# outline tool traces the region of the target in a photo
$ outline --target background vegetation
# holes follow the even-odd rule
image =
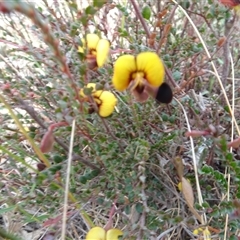
[[[238,141],[239,131],[237,126],[239,117],[238,97],[239,87],[239,20],[232,10],[213,0],[191,1],[136,1],[131,0],[97,1],[51,1],[43,0],[32,3],[17,1],[0,1],[0,81],[1,85],[0,104],[1,190],[0,194],[2,225],[10,239],[48,239],[60,239],[63,230],[62,214],[64,210],[64,198],[69,158],[71,130],[74,130],[71,169],[66,220],[66,239],[84,239],[87,232],[94,225],[104,227],[113,217],[113,226],[123,230],[125,239],[204,239],[199,230],[199,236],[193,234],[193,230],[210,225],[211,239],[239,239],[239,225],[240,171]],[[171,85],[175,97],[170,105],[160,104],[151,99],[144,103],[137,103],[128,91],[116,93],[111,84],[114,61],[123,53],[137,54],[143,51],[156,51],[164,61],[166,68],[166,81]],[[101,118],[96,113],[88,114],[88,104],[79,101],[77,92],[88,82],[95,82],[115,93],[118,99],[117,110],[108,118]],[[95,71],[88,69],[83,55],[77,52],[78,46],[83,45],[81,40],[89,31],[111,41],[111,53],[105,66]],[[55,128],[55,147],[47,154],[43,154],[38,147],[49,125],[65,121],[69,125]],[[185,178],[191,183],[180,192],[178,186],[182,165]],[[195,198],[193,207],[202,218],[201,223],[189,207],[189,196],[192,192]],[[234,108],[235,124],[230,108]],[[233,139],[237,139],[234,145],[230,144]],[[186,132],[195,138],[186,136]],[[115,212],[110,212],[115,205]],[[73,120],[76,124],[73,129]]]

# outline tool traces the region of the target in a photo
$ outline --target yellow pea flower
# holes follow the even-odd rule
[[[88,83],[86,87],[86,88],[91,89],[92,89],[91,93],[95,92],[96,90],[96,84],[94,83]],[[82,89],[81,88],[79,92],[80,96],[84,97],[88,97],[84,94],[84,90]]]
[[[102,117],[107,117],[111,115],[112,114],[117,103],[117,99],[113,93],[109,91],[103,90],[96,90],[96,84],[94,83],[88,83],[86,87],[88,88],[92,88],[91,95],[93,98],[93,99],[98,107],[98,114]],[[87,97],[84,93],[82,88],[79,93],[80,95],[81,96],[86,98]]]
[[[96,58],[98,67],[102,67],[107,60],[110,48],[110,44],[108,40],[104,39],[100,39],[97,45],[96,50]]]
[[[142,102],[146,101],[150,95],[158,101],[164,103],[170,103],[173,96],[172,91],[169,85],[164,82],[165,70],[162,61],[156,53],[152,52],[142,52],[136,56],[130,55],[124,55],[119,57],[115,63],[114,68],[114,74],[112,80],[113,85],[117,90],[122,91],[129,88],[137,101]]]
[[[99,90],[95,92],[94,91],[93,96],[96,103],[97,103],[99,112],[98,112],[101,117],[107,117],[112,114],[117,103],[117,99],[114,95],[114,94],[108,91],[100,90]]]
[[[210,231],[206,228],[207,229],[199,228],[197,230],[196,228],[193,232],[194,235],[203,235],[207,238],[204,239],[208,240],[211,240],[211,235]]]
[[[136,56],[130,55],[124,55],[119,57],[116,62],[114,66],[114,73],[112,81],[115,88],[120,91],[127,89],[131,82],[134,81],[134,88],[143,88],[140,86],[144,85],[144,80],[148,82],[151,86],[155,87],[159,87],[163,82],[165,73],[164,66],[161,60],[157,54],[153,52],[142,52]]]
[[[84,47],[87,47],[88,53],[87,58],[90,68],[101,67],[103,66],[106,61],[107,60],[110,48],[110,44],[108,40],[104,39],[100,39],[97,34],[87,34],[86,39],[86,43],[85,40],[82,40],[84,46],[83,47],[79,47],[78,50],[79,52],[84,53]]]
[[[86,36],[87,44],[87,48],[91,50],[96,50],[97,45],[100,39],[98,36],[99,35],[93,34],[87,34]]]
[[[100,227],[94,227],[87,233],[86,238],[86,240],[118,240],[120,235],[121,237],[123,234],[123,232],[121,230],[117,229],[111,229],[107,231]]]
[[[177,186],[178,186],[178,190],[181,191],[182,191],[182,182],[179,182]]]

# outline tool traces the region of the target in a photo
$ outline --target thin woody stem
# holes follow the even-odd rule
[[[130,2],[131,2],[136,14],[136,15],[139,19],[145,31],[148,38],[150,37],[150,32],[146,23],[142,16],[142,14],[141,14],[138,6],[136,2],[134,1],[136,0],[130,0]]]
[[[57,122],[59,123],[54,123],[50,125],[48,129],[52,131],[56,128],[59,127],[66,126],[70,125],[66,122]]]
[[[113,227],[113,217],[116,211],[116,208],[117,196],[114,201],[111,209],[109,213],[109,219],[105,227],[103,228],[107,231]]]

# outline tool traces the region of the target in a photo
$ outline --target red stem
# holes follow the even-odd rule
[[[114,224],[112,224],[113,220],[112,220],[114,213],[115,215],[116,209],[117,196],[114,201],[110,211],[109,214],[109,219],[105,227],[104,226],[105,231],[107,231],[113,227],[112,225]]]
[[[61,122],[57,123],[54,123],[50,125],[48,129],[50,130],[48,131],[53,131],[55,128],[64,126],[68,126],[69,124],[66,122]]]

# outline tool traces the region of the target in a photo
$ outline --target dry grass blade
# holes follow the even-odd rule
[[[192,152],[193,163],[195,176],[196,182],[197,191],[198,195],[198,201],[201,206],[203,202],[203,200],[200,185],[199,183],[198,170],[196,159],[196,155],[195,154],[193,138],[190,135],[190,140]],[[187,115],[187,114],[182,104],[175,98],[175,99],[181,107],[184,113],[185,118],[187,125],[188,130],[190,133],[191,129]],[[205,212],[203,215],[204,218],[202,219],[201,217],[201,222],[202,224],[206,224],[206,221],[207,223]]]
[[[234,136],[234,122],[235,104],[235,76],[234,65],[233,58],[231,52],[230,53],[230,61],[231,65],[232,81],[232,111],[233,115],[232,119],[231,134],[231,142],[233,142]],[[230,186],[231,176],[228,172],[229,170],[230,169],[226,169],[227,176],[226,176],[228,180],[227,197],[227,201],[231,200],[230,199]],[[230,215],[226,214],[225,226],[224,231],[224,240],[227,240],[228,234],[227,235],[228,230],[228,226],[229,216]],[[232,146],[230,149],[230,152],[232,152]]]
[[[63,211],[62,226],[62,230],[61,239],[63,240],[65,239],[66,231],[66,229],[67,213],[68,207],[69,188],[71,169],[72,160],[73,146],[74,142],[75,124],[75,118],[72,123],[72,128],[70,142],[69,148],[69,152],[67,166],[66,179],[65,186],[64,203]]]

